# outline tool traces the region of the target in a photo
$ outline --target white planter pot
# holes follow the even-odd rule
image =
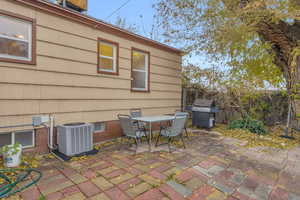
[[[18,152],[15,154],[13,154],[13,150],[11,150],[7,152],[3,153],[4,165],[6,167],[15,167],[19,166],[21,162],[22,147],[21,144],[18,148]],[[11,147],[14,145],[9,145],[9,147]]]

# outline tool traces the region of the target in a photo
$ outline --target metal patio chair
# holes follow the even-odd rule
[[[186,116],[186,121],[184,127],[185,132],[185,136],[188,138],[187,123],[189,117],[189,113],[187,112],[183,112],[179,110],[176,110],[175,112],[175,116]]]
[[[134,109],[130,109],[130,113],[131,117],[142,117],[142,112],[141,108],[132,108]]]
[[[172,122],[172,125],[169,127],[165,128],[161,128],[160,131],[159,135],[157,138],[155,146],[156,146],[157,148],[160,137],[164,137],[168,138],[168,142],[167,142],[170,154],[171,152],[170,142],[176,137],[180,137],[183,144],[183,147],[186,148],[183,138],[183,134],[182,134],[187,118],[187,116],[176,116],[175,114],[175,118]],[[162,145],[161,143],[160,145]]]
[[[125,136],[130,139],[134,139],[136,146],[135,154],[137,152],[138,144],[138,140],[142,141],[142,137],[145,136],[148,143],[149,143],[146,131],[144,130],[146,129],[139,128],[135,125],[133,120],[132,120],[131,116],[127,115],[120,114],[119,113],[118,118],[120,121],[121,127]]]
[[[134,109],[130,109],[130,116],[133,118],[138,117],[142,117],[142,112],[141,108],[132,108]],[[134,123],[138,128],[145,129],[146,132],[147,129],[147,123],[142,122],[134,121]]]

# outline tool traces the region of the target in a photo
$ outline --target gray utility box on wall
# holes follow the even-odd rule
[[[192,113],[192,125],[197,127],[206,128],[212,128],[215,124],[215,120],[216,114],[218,111],[213,100],[201,99],[196,99],[193,104],[192,109],[191,107]]]
[[[76,123],[72,124],[67,124],[60,126],[58,126],[58,138],[57,136],[58,148],[59,152],[60,152],[68,156],[71,156],[79,154],[93,150],[93,126],[92,124],[84,123]]]

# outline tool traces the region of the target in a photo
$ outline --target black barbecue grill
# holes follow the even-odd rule
[[[218,112],[218,108],[216,107],[215,102],[214,100],[202,99],[196,99],[193,104],[191,108],[192,114],[192,125],[197,127],[206,128],[212,128],[215,124],[216,113]]]

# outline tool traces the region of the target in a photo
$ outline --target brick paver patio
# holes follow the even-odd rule
[[[62,199],[79,200],[83,199],[100,200],[125,200],[129,199],[144,200],[165,200],[170,199],[179,200],[183,199],[208,200],[262,200],[266,199],[277,200],[300,200],[300,147],[289,150],[267,149],[259,148],[247,149],[240,146],[240,141],[230,138],[225,138],[213,133],[196,132],[193,136],[186,140],[188,149],[179,149],[171,154],[163,150],[150,153],[146,151],[135,155],[126,149],[126,145],[115,144],[100,151],[97,155],[91,156],[86,159],[69,162],[62,162],[56,159],[45,158],[40,168],[44,175],[41,181],[35,186],[21,193],[20,197],[25,200],[44,199],[51,200]]]

